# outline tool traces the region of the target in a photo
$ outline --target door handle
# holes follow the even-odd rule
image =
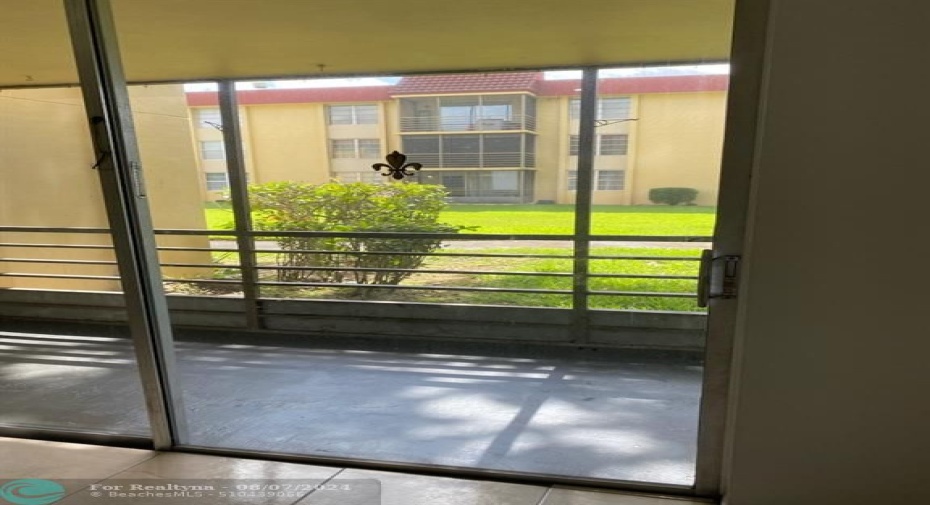
[[[697,296],[697,307],[706,308],[711,298],[735,298],[738,293],[738,285],[741,256],[735,255],[714,256],[712,250],[704,249],[701,254],[698,277]],[[723,260],[723,270],[714,276],[714,267],[717,260]],[[713,286],[715,279],[720,283],[720,289],[715,292]]]
[[[710,295],[711,273],[713,259],[713,251],[709,249],[705,249],[701,253],[699,268],[697,290],[697,307],[704,308],[708,307]]]

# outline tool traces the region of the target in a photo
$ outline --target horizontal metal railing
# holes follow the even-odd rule
[[[202,237],[211,242],[207,245],[159,245],[158,250],[161,254],[184,253],[239,253],[233,238],[244,235],[255,241],[257,280],[258,287],[392,290],[565,295],[573,294],[571,261],[575,258],[570,242],[576,237],[568,234],[509,234],[271,231],[234,231],[179,229],[160,229],[155,232],[160,237]],[[115,273],[116,259],[59,257],[39,258],[7,253],[0,255],[0,278],[46,279],[113,282],[120,279]],[[592,235],[590,240],[594,246],[586,259],[593,263],[599,261],[660,262],[699,262],[700,256],[683,254],[670,256],[650,254],[644,249],[644,254],[603,254],[597,250],[602,247],[621,247],[632,242],[669,243],[693,243],[710,242],[708,236]],[[696,289],[651,291],[620,289],[594,289],[592,282],[614,279],[662,281],[697,281],[697,273],[625,272],[590,271],[586,296],[683,299],[696,299]],[[206,270],[192,275],[165,275],[164,282],[176,284],[242,286],[242,266],[236,258],[218,259],[211,258],[210,262],[162,260],[161,267],[171,269]],[[467,242],[478,250],[472,251],[438,249],[431,252],[396,251],[336,251],[314,247],[311,240],[320,238],[367,239],[441,242],[450,246]],[[422,266],[413,268],[378,266],[283,264],[278,261],[296,255],[316,255],[319,259],[337,257],[357,259],[384,256],[421,256],[427,261]],[[454,259],[545,260],[565,261],[564,270],[548,271],[509,265],[504,269],[460,268],[434,264],[444,258]],[[515,286],[460,285],[433,280],[427,283],[407,282],[425,276],[449,276],[453,275],[478,280],[513,278],[562,279],[564,287],[543,288]],[[53,242],[46,237],[34,243],[24,242],[21,234],[15,242],[0,241],[0,251],[9,248],[15,250],[31,248],[92,251],[111,249],[109,244]],[[109,230],[105,228],[0,226],[0,233],[95,235],[109,239]],[[93,274],[68,272],[16,271],[14,265],[27,266],[47,265],[51,267],[105,267],[115,269],[110,272]],[[407,280],[398,284],[359,283],[352,280],[356,274],[393,273],[410,275]],[[339,281],[299,277],[314,273],[344,275]],[[532,252],[508,252],[508,247],[520,246]],[[279,240],[290,240],[293,248],[281,248]],[[282,272],[296,274],[297,280],[282,278]]]
[[[516,151],[510,152],[475,152],[467,153],[411,152],[407,153],[410,159],[431,167],[435,169],[450,168],[532,168],[533,164],[530,159],[533,154],[529,151],[524,152]]]
[[[499,131],[534,131],[536,127],[536,116],[521,114],[512,114],[505,118],[498,117],[476,118],[465,116],[460,117],[448,116],[441,117],[437,115],[403,116],[400,119],[401,132],[407,133],[414,132],[476,132]]]

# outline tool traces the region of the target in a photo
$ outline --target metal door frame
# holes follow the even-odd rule
[[[725,466],[723,447],[726,422],[737,299],[714,299],[709,312],[705,369],[699,431],[696,481],[694,487],[515,473],[382,462],[193,447],[187,444],[169,316],[161,279],[139,159],[109,0],[64,0],[88,116],[98,159],[98,168],[126,299],[126,304],[152,430],[154,448],[309,462],[352,462],[358,466],[433,473],[494,477],[504,480],[610,487],[687,495],[720,496]],[[745,224],[750,201],[749,180],[754,159],[759,103],[763,84],[769,0],[737,0],[722,172],[713,255],[741,255],[745,238]],[[576,249],[575,272],[586,279],[588,262],[580,255],[588,246],[585,237],[589,236],[597,78],[599,67],[584,67],[579,140],[578,192],[581,202],[576,202]],[[220,85],[224,124],[237,126],[233,84],[229,82]],[[246,181],[242,163],[230,164],[233,194],[242,192]],[[229,160],[241,155],[241,145],[226,145]],[[247,208],[238,204],[237,218],[247,218]],[[584,325],[587,315],[575,311],[580,324]],[[235,127],[226,136],[230,140],[239,136]],[[575,290],[588,289],[575,280]],[[253,314],[251,324],[259,324]]]

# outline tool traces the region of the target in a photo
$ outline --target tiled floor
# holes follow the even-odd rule
[[[7,438],[0,438],[0,494],[10,491],[9,481],[20,479],[43,479],[56,481],[64,488],[64,497],[57,501],[32,502],[91,505],[131,503],[171,504],[194,503],[208,505],[216,504],[359,505],[670,505],[707,504],[699,501],[610,492],[599,492],[440,477],[197,455]],[[258,484],[278,486],[277,491],[236,491],[236,483]],[[187,491],[178,489],[166,490],[169,485],[215,486],[213,490]],[[119,492],[139,492],[150,496],[128,498],[111,495]],[[146,481],[161,488],[154,490],[132,491],[130,486],[147,486]],[[175,497],[151,496],[158,492],[183,494]],[[231,486],[227,492],[221,488],[226,483]]]

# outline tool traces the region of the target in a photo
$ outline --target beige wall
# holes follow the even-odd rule
[[[636,138],[634,121],[628,121],[598,126],[595,130],[595,152],[593,165],[595,170],[592,183],[592,203],[596,205],[630,205],[632,201],[631,179],[632,180],[631,160],[635,151]],[[560,99],[563,106],[562,120],[564,133],[559,137],[562,169],[559,203],[574,203],[577,191],[568,191],[567,170],[576,170],[578,165],[578,156],[570,156],[570,135],[580,135],[580,120],[570,119],[569,112],[570,97],[564,97]],[[626,155],[600,155],[600,136],[605,135],[615,135],[624,134],[628,135],[628,151]],[[598,170],[624,171],[626,180],[622,190],[599,190],[597,184]],[[638,96],[628,96],[631,100],[631,117],[637,117]],[[598,99],[610,97],[602,95]]]
[[[564,185],[564,170],[560,170],[568,156],[568,131],[566,122],[564,118],[568,118],[567,100],[560,97],[537,97],[536,171],[535,174],[535,200],[544,200],[559,201],[563,200],[560,190]],[[564,137],[566,141],[558,141]]]
[[[352,125],[328,125],[326,103],[313,103],[242,105],[239,111],[246,167],[251,183],[258,184],[279,181],[298,181],[316,184],[327,182],[341,173],[354,173],[375,174],[370,165],[383,161],[388,151],[401,149],[400,137],[392,126],[398,124],[396,103],[380,102],[380,124]],[[331,159],[330,139],[378,139],[381,144],[381,155],[376,158],[349,158]],[[214,128],[201,128],[193,121],[193,137],[198,149],[201,141],[222,140],[222,132]],[[226,173],[226,160],[205,160],[197,153],[201,172],[210,173]],[[203,190],[202,201],[213,201],[227,198],[226,191],[209,191]],[[196,120],[196,110],[202,107],[193,107],[191,113]],[[204,174],[199,175],[203,185]],[[212,110],[217,106],[203,107]]]
[[[927,321],[930,248],[924,236],[930,175],[927,158],[930,71],[924,63],[930,42],[926,21],[930,16],[930,3],[853,0],[844,3],[778,0],[773,11],[770,54],[754,188],[748,267],[744,276],[737,358],[740,365],[731,426],[727,505],[930,504],[927,474],[930,464],[930,401],[929,391],[930,328]]]
[[[91,169],[94,159],[79,89],[73,88],[0,90],[0,224],[14,226],[71,227],[108,227],[96,170]],[[186,104],[179,86],[135,88],[131,92],[142,159],[156,227],[204,228],[204,217],[199,205],[200,190],[190,138]],[[111,251],[0,247],[0,257],[104,261],[113,260]],[[96,265],[56,265],[0,262],[0,272],[82,275],[116,275],[116,267]],[[101,281],[0,277],[0,287],[109,290],[119,288],[116,281]],[[0,242],[15,242],[78,244],[109,244],[109,238],[101,235],[0,233]],[[209,262],[209,256],[201,253],[163,255],[166,261]],[[205,239],[186,238],[160,242],[166,245],[204,246]],[[169,275],[186,275],[192,271],[172,270]]]
[[[637,120],[600,126],[596,130],[597,135],[628,134],[629,143],[627,155],[595,156],[595,170],[625,170],[625,185],[623,190],[595,190],[592,195],[593,204],[634,205],[651,205],[648,195],[650,189],[660,187],[690,187],[699,190],[697,205],[716,205],[717,200],[726,102],[726,92],[641,94],[631,96],[631,116]],[[575,191],[567,191],[567,170],[577,168],[577,156],[569,156],[569,136],[579,132],[578,121],[568,121],[569,96],[544,100],[548,122],[553,124],[539,132],[538,157],[550,157],[544,169],[553,171],[551,175],[539,174],[545,181],[549,177],[558,180],[554,188],[558,203],[574,203]],[[537,189],[550,190],[549,185],[542,188],[537,183]]]
[[[635,134],[630,137],[635,149],[635,155],[631,156],[632,168],[628,182],[633,204],[646,205],[651,203],[648,197],[649,190],[658,187],[690,187],[699,191],[696,203],[700,205],[716,205],[722,148],[726,93],[721,92],[645,94],[638,96],[638,110],[636,114]]]
[[[390,152],[394,150],[402,151],[402,143],[400,133],[397,126],[391,126],[400,124],[400,109],[398,101],[380,102],[383,122],[381,126],[383,136],[386,140],[386,152]]]
[[[279,181],[298,181],[316,184],[325,183],[330,179],[325,111],[324,104],[275,104],[273,105],[257,105],[245,107],[245,113],[249,126],[249,142],[251,167],[254,172],[254,182],[258,184]]]

